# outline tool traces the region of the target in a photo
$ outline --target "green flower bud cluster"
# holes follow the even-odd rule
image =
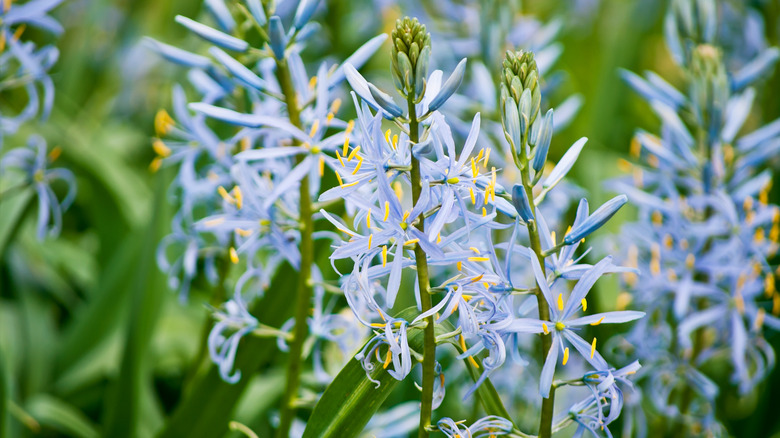
[[[396,21],[396,25],[391,34],[393,43],[392,54],[392,70],[396,89],[404,96],[412,96],[415,102],[419,102],[424,94],[431,50],[431,41],[430,34],[426,31],[426,27],[415,18],[406,17]]]
[[[539,84],[539,74],[533,52],[521,51],[514,52],[507,51],[500,80],[502,109],[511,102],[516,105],[521,116],[521,131],[525,134],[536,119],[540,111],[541,99],[541,88]]]
[[[700,44],[693,50],[690,70],[691,76],[691,94],[695,112],[699,118],[700,122],[703,122],[707,114],[711,122],[717,122],[725,109],[729,96],[729,85],[721,51],[717,47],[706,44]],[[713,116],[717,119],[712,120]]]

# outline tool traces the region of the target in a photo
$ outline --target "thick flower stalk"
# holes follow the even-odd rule
[[[597,279],[606,273],[626,271],[607,258],[594,266],[582,263],[576,252],[583,239],[603,225],[626,201],[623,195],[591,213],[583,199],[570,232],[558,243],[537,208],[571,168],[585,141],[577,142],[563,160],[543,178],[547,148],[552,135],[552,112],[540,117],[541,98],[532,54],[510,53],[507,62],[504,127],[519,169],[524,170],[527,187],[520,183],[510,192],[498,183],[498,170],[490,162],[490,149],[478,146],[481,116],[474,116],[463,146],[458,146],[445,116],[439,111],[459,86],[465,71],[463,59],[446,81],[438,70],[421,77],[418,63],[397,71],[396,87],[407,104],[405,109],[348,65],[345,74],[354,90],[358,117],[356,129],[363,132],[363,144],[337,151],[339,186],[322,193],[320,203],[343,197],[352,216],[348,223],[323,209],[322,213],[346,238],[335,245],[331,260],[350,259],[352,271],[342,279],[342,289],[357,319],[375,333],[356,357],[370,377],[379,365],[398,381],[408,377],[416,363],[422,363],[420,437],[438,429],[452,436],[510,433],[525,437],[504,409],[490,404],[488,418],[467,429],[450,419],[431,420],[447,389],[445,374],[455,372],[436,366],[436,345],[455,344],[460,356],[476,372],[474,381],[464,397],[485,389],[490,376],[508,361],[524,363],[526,341],[542,337],[544,370],[536,386],[540,395],[549,399],[553,387],[585,385],[583,379],[553,380],[559,357],[566,366],[572,347],[584,360],[571,359],[576,373],[586,371],[579,364],[608,376],[613,370],[596,350],[595,342],[581,339],[582,327],[631,321],[642,316],[641,312],[613,312],[578,316],[587,309],[586,296]],[[594,427],[606,427],[619,413],[623,403],[596,400],[592,421],[579,417],[590,404],[554,422],[551,405],[541,424],[544,437],[578,420]],[[410,18],[397,22],[396,35],[407,31],[410,42],[419,37],[420,26]],[[395,303],[401,300],[417,302],[414,318],[400,318],[394,311]],[[419,352],[409,346],[410,331],[431,330]],[[401,287],[405,270],[416,279],[413,291]],[[564,280],[580,280],[570,294],[562,290]],[[532,287],[520,285],[524,272],[531,272]],[[382,132],[382,118],[392,121],[396,127]],[[505,243],[493,244],[494,235],[511,235]],[[534,94],[536,98],[535,117],[530,119]],[[600,391],[622,391],[605,385]]]
[[[164,57],[190,69],[189,78],[202,100],[189,104],[181,87],[174,89],[174,118],[161,111],[155,121],[157,137],[152,144],[157,155],[151,165],[152,171],[162,166],[176,166],[178,171],[174,186],[181,207],[174,220],[174,233],[163,241],[158,254],[159,266],[170,274],[170,283],[185,298],[189,285],[197,273],[198,258],[204,261],[204,274],[216,284],[213,305],[227,301],[215,315],[218,321],[207,338],[208,352],[225,380],[232,383],[241,378],[241,370],[232,369],[242,335],[277,337],[280,350],[289,352],[286,389],[282,400],[277,436],[288,437],[295,416],[301,376],[308,354],[313,358],[315,375],[321,383],[328,383],[331,377],[325,370],[321,349],[324,342],[333,342],[346,352],[354,351],[364,332],[334,311],[333,299],[326,294],[328,286],[314,260],[314,239],[331,237],[325,229],[317,230],[314,204],[327,172],[334,168],[338,149],[360,137],[353,131],[354,123],[337,118],[341,100],[336,95],[338,84],[344,80],[344,67],[320,65],[315,76],[309,77],[299,54],[317,26],[310,21],[320,2],[300,1],[287,31],[271,6],[248,0],[234,17],[227,8],[209,8],[219,29],[181,16],[175,20],[211,46],[206,57],[149,39],[149,44]],[[279,265],[285,261],[299,272],[293,317],[279,328],[267,327],[252,314],[252,303],[263,295]],[[369,41],[347,60],[360,67],[386,38],[380,37]],[[216,134],[206,122],[208,118],[220,120],[233,128],[227,138]],[[253,47],[243,36],[247,27],[261,36]],[[232,282],[232,299],[224,290]]]
[[[715,2],[675,1],[667,18],[667,45],[685,74],[684,88],[678,90],[651,72],[644,78],[625,71],[624,78],[648,102],[663,124],[659,135],[639,130],[631,145],[636,164],[622,163],[633,175],[617,180],[612,187],[626,193],[639,210],[639,221],[624,227],[626,263],[639,269],[640,274],[628,274],[623,278],[630,293],[622,301],[630,301],[649,314],[630,334],[631,347],[617,345],[617,351],[640,360],[650,370],[641,380],[653,413],[665,419],[671,430],[656,432],[687,436],[698,430],[716,434],[723,429],[714,411],[719,394],[733,390],[743,396],[754,390],[774,365],[774,352],[763,336],[765,328],[779,329],[780,299],[775,287],[775,271],[771,261],[777,250],[780,233],[780,209],[767,200],[773,175],[767,170],[762,170],[779,149],[780,121],[776,121],[739,136],[748,117],[757,90],[749,86],[767,74],[780,55],[776,48],[767,49],[737,71],[729,72],[716,36],[718,17]],[[704,372],[721,364],[731,370],[730,377]]]

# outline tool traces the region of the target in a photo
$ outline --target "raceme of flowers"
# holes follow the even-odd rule
[[[631,345],[614,344],[617,353],[640,359],[648,371],[641,376],[645,398],[655,414],[671,421],[665,422],[682,434],[697,432],[719,434],[725,430],[716,416],[715,403],[720,392],[734,391],[744,397],[765,379],[775,362],[775,353],[764,337],[765,329],[780,330],[780,297],[775,287],[775,267],[772,263],[780,236],[780,208],[767,200],[773,177],[765,165],[780,151],[780,120],[754,129],[747,127],[759,80],[769,73],[780,55],[776,48],[765,49],[730,73],[721,48],[716,45],[717,16],[714,2],[674,2],[667,18],[667,43],[675,60],[685,73],[687,88],[677,89],[652,72],[643,77],[625,71],[624,78],[649,104],[662,123],[659,135],[639,130],[631,145],[636,164],[623,163],[632,173],[610,185],[616,190],[627,193],[639,211],[639,221],[624,226],[623,235],[627,250],[622,255],[627,265],[638,268],[640,275],[630,273],[623,278],[630,293],[622,301],[630,300],[649,315],[633,327],[627,338]],[[723,369],[721,378],[712,375],[712,369]]]

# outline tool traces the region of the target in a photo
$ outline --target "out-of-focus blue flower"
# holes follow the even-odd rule
[[[449,438],[472,438],[501,436],[509,434],[513,428],[511,421],[497,416],[487,416],[476,421],[471,426],[467,426],[462,422],[456,422],[449,418],[442,418],[437,423],[437,428]]]
[[[208,349],[213,362],[218,365],[220,374],[227,383],[236,383],[241,377],[241,371],[233,369],[238,346],[241,338],[257,328],[258,322],[248,311],[245,304],[239,295],[224,303],[224,311],[218,311],[215,315],[218,321],[212,329],[208,338]]]
[[[63,168],[52,168],[47,167],[57,159],[61,152],[60,147],[55,147],[47,155],[47,146],[45,141],[41,136],[34,135],[29,137],[26,147],[13,149],[6,153],[0,160],[0,172],[15,168],[23,172],[25,176],[25,182],[34,188],[38,198],[37,236],[41,241],[47,236],[58,236],[62,227],[62,214],[72,203],[76,194],[76,184],[74,175],[70,170]],[[63,181],[67,188],[67,192],[60,202],[52,187],[52,183],[58,180]]]

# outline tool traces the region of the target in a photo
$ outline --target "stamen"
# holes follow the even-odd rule
[[[397,181],[393,184],[393,188],[396,195],[400,202],[401,199],[402,201],[403,193],[403,189],[401,184],[400,181]]]
[[[383,366],[384,369],[387,369],[392,359],[391,350],[390,352],[389,348]]]
[[[469,249],[473,251],[474,253],[479,254],[480,254],[479,248],[478,250],[477,248],[472,246],[473,247],[469,247]]]
[[[383,221],[385,222],[388,220],[389,214],[389,201],[385,201],[385,206],[384,204],[385,210]]]
[[[319,159],[319,164],[318,169],[319,175],[321,178],[324,174],[325,161],[323,156],[320,156]]]
[[[596,346],[597,338],[594,337],[591,346],[590,358],[593,359],[596,350]]]
[[[308,136],[313,138],[314,136],[317,132],[319,128],[319,121],[317,118],[312,124],[309,134],[310,135]]]
[[[330,108],[330,112],[334,114],[338,112],[343,101],[339,98],[337,98],[333,100],[333,101]]]
[[[345,130],[345,135],[349,135],[353,130],[354,129],[355,121],[354,120],[350,120],[347,125],[346,129]]]
[[[475,162],[475,160],[472,156],[471,161],[472,177],[475,178],[476,178],[478,174],[477,169]]]
[[[156,139],[152,145],[154,152],[159,156],[164,158],[170,156],[171,152],[170,148],[160,139]],[[54,162],[54,159],[50,160]]]
[[[597,326],[601,324],[605,318],[606,317],[602,317],[597,321],[596,322],[589,324],[592,326]]]
[[[358,157],[358,161],[356,166],[352,173],[352,175],[354,175],[358,172],[362,165],[362,162],[365,160],[361,157]]]
[[[239,258],[236,250],[234,247],[230,247],[229,252],[230,261],[234,264],[236,264],[239,262]]]
[[[557,301],[557,306],[559,310],[563,310],[564,306],[563,297],[562,299],[562,294],[561,292],[558,296]]]
[[[253,233],[253,231],[251,230],[237,228],[236,227],[235,232],[242,237],[247,237]]]
[[[462,261],[458,261],[456,264],[457,268],[458,271],[462,271]]]
[[[384,245],[382,247],[382,266],[385,267],[386,267],[387,261],[387,247],[388,246]]]
[[[411,245],[418,243],[420,239],[418,238],[413,238],[415,239],[406,240],[408,241],[404,242],[404,246]]]
[[[309,85],[308,83],[309,88],[313,90],[316,86],[318,77],[314,76],[310,78]]]
[[[472,187],[469,187],[470,198],[473,205],[476,205],[476,200],[474,191]]]
[[[235,204],[235,199],[231,196],[229,194],[223,186],[218,186],[217,190],[219,194],[224,200],[225,201],[231,204]]]
[[[487,148],[486,151],[483,163],[483,167],[487,168],[488,164],[488,162],[491,150],[490,148]]]
[[[349,137],[347,136],[346,135],[343,146],[342,153],[343,156],[347,156],[349,144]],[[343,166],[343,163],[342,164]]]
[[[550,332],[548,327],[546,323],[542,323],[542,325],[543,331],[545,335],[549,335]]]
[[[567,346],[564,351],[562,363],[562,365],[566,365],[568,361],[569,357],[569,349]]]
[[[587,301],[584,297],[581,301],[583,312],[587,310]]]
[[[219,225],[225,222],[225,218],[223,217],[217,217],[219,218],[212,219],[204,222],[204,224],[208,227]]]
[[[347,160],[348,162],[352,160],[357,154],[362,146],[358,145],[352,151],[347,158]]]
[[[487,257],[470,257],[466,260],[476,262],[480,262],[489,261],[489,258]]]
[[[371,247],[373,234],[370,234],[368,238],[368,248],[370,251]]]
[[[371,229],[371,208],[369,208],[368,211],[366,218],[366,221],[367,229]]]
[[[235,185],[233,189],[233,193],[235,198],[236,204],[237,209],[241,209],[243,205],[243,195],[241,190],[239,186]]]

